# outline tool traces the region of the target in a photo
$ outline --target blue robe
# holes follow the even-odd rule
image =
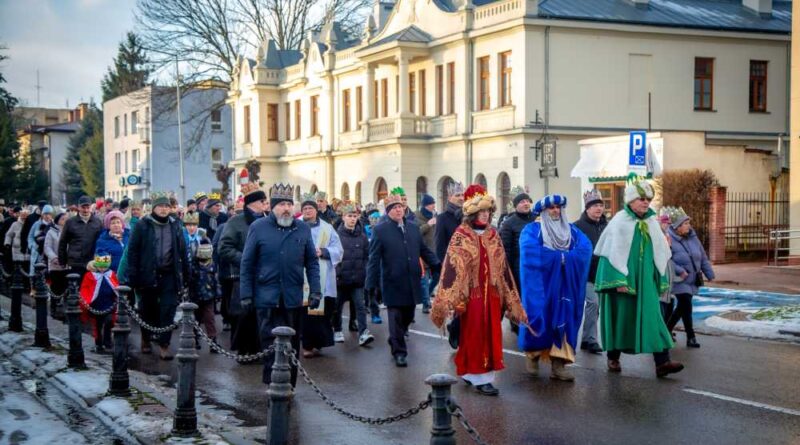
[[[521,327],[519,331],[518,344],[522,351],[534,351],[550,349],[553,345],[562,349],[562,341],[565,337],[574,350],[576,348],[577,336],[583,316],[586,287],[593,248],[589,239],[570,223],[571,237],[570,249],[566,251],[554,250],[544,246],[541,233],[541,223],[536,222],[527,225],[520,236],[520,286],[523,306],[528,317],[529,324],[537,336],[532,335],[528,329]]]

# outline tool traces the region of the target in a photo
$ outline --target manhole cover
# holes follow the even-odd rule
[[[733,321],[748,321],[748,313],[738,310],[734,310],[720,314],[718,315],[722,318]]]

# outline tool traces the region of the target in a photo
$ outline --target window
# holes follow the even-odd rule
[[[361,86],[357,86],[356,89],[355,99],[356,103],[356,124],[357,128],[361,128],[361,123],[363,120],[363,94]]]
[[[117,138],[120,136],[120,123],[119,116],[116,116],[114,119],[114,137]]]
[[[138,113],[135,111],[131,113],[131,134],[137,134],[138,132]]]
[[[443,113],[443,65],[437,65],[435,69],[435,101],[436,99],[435,112],[436,116],[441,116]]]
[[[396,107],[395,108],[395,112],[399,112],[399,75],[395,75],[395,103]]]
[[[223,158],[222,154],[223,152],[221,148],[211,148],[211,164],[212,170],[216,171],[223,163]]]
[[[299,139],[301,136],[301,100],[294,100],[295,115],[295,119],[294,136],[295,139]]]
[[[250,109],[250,105],[245,105],[244,108],[244,143],[251,143],[251,124],[250,120],[251,118]]]
[[[342,131],[346,132],[350,132],[350,109],[351,105],[350,100],[350,90],[342,90]]]
[[[128,156],[128,152],[126,151],[123,152],[124,160],[124,171],[126,175],[129,171]]]
[[[767,61],[759,61],[751,60],[750,63],[749,101],[749,107],[750,111],[759,112],[767,112]]]
[[[368,117],[371,118],[376,117],[380,115],[380,112],[378,107],[379,103],[378,97],[380,96],[379,84],[378,80],[375,80],[373,86],[373,111],[374,115]]]
[[[291,140],[291,103],[287,102],[284,107],[285,111],[284,115],[285,123],[285,129],[284,140]]]
[[[694,94],[694,110],[713,110],[713,58],[695,58]]]
[[[132,171],[138,171],[139,169],[139,161],[140,163],[139,154],[139,149],[135,149],[131,151],[131,165]]]
[[[624,207],[624,192],[625,184],[621,182],[618,183],[608,183],[596,184],[596,188],[601,195],[605,206],[605,214],[607,218],[610,218]]]
[[[500,106],[507,106],[512,104],[511,87],[512,59],[510,50],[500,54],[500,69],[501,73],[500,98]]]
[[[121,175],[121,165],[122,161],[121,160],[121,153],[115,153],[115,174],[119,175],[120,173]]]
[[[278,104],[267,104],[267,135],[269,141],[278,141]]]
[[[123,133],[126,137],[128,133],[128,115],[126,114],[122,117],[124,118],[123,123]]]
[[[409,73],[408,78],[409,88],[408,93],[409,91],[409,111],[414,114],[416,109],[415,104],[416,87],[415,82],[415,73]]]
[[[454,114],[455,110],[455,71],[454,62],[450,62],[447,66],[448,86],[448,114]]]
[[[381,87],[382,95],[381,102],[382,100],[381,107],[381,117],[388,117],[388,79],[384,78],[385,79],[381,79]]]
[[[421,117],[426,115],[426,95],[427,97],[426,90],[426,74],[425,70],[419,70],[419,107]]]
[[[212,110],[211,113],[211,130],[214,131],[222,131],[221,114],[222,114],[220,109],[216,109],[218,110]]]
[[[319,96],[317,95],[311,97],[310,105],[311,119],[311,136],[319,136],[318,122],[319,104],[318,106]]]
[[[479,70],[478,79],[478,110],[488,110],[490,107],[490,97],[489,84],[490,80],[489,75],[490,75],[489,66],[489,56],[485,56],[478,59],[478,72]]]

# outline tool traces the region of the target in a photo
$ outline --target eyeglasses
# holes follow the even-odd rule
[[[651,202],[652,200],[652,198],[644,197],[640,197],[639,199],[640,201],[644,201]]]

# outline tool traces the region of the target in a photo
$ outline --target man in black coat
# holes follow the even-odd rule
[[[129,239],[128,252],[128,283],[141,296],[139,309],[141,317],[149,324],[158,327],[164,327],[173,324],[175,313],[182,292],[190,273],[188,261],[187,248],[181,225],[177,220],[169,215],[171,209],[168,195],[161,193],[153,193],[153,211],[137,223]],[[159,335],[157,341],[160,348],[160,356],[162,360],[170,360],[174,357],[169,350],[172,332],[168,331]],[[148,353],[152,351],[150,343],[153,334],[143,328],[142,333],[142,353]]]
[[[436,255],[440,261],[443,261],[453,234],[462,221],[462,208],[464,201],[464,185],[458,181],[448,186],[448,201],[443,212],[438,215],[434,235],[436,250]]]
[[[92,200],[87,196],[81,196],[78,203],[79,214],[67,220],[61,232],[58,248],[59,263],[67,265],[70,269],[70,273],[78,273],[82,279],[86,271],[87,264],[94,259],[96,241],[103,230],[103,222],[91,211]]]
[[[509,215],[502,223],[499,232],[506,255],[507,260],[518,288],[520,287],[520,254],[519,239],[523,230],[527,225],[535,220],[535,216],[531,212],[532,201],[529,195],[524,192],[520,192],[514,197],[512,202],[516,211]]]
[[[326,192],[319,191],[315,193],[314,198],[316,202],[318,210],[318,218],[328,223],[337,228],[339,224],[339,218],[335,211],[331,207],[328,202]]]
[[[374,338],[367,328],[364,290],[369,249],[367,237],[359,222],[359,213],[353,204],[345,203],[341,206],[342,222],[337,230],[343,251],[342,261],[336,265],[337,297],[336,311],[333,322],[335,342],[344,342],[344,336],[342,332],[342,311],[345,301],[350,300],[351,304],[350,319],[356,318],[359,337],[359,345],[364,346],[372,342]]]
[[[227,214],[221,213],[222,203],[216,195],[212,195],[208,200],[207,204],[204,209],[200,213],[200,222],[199,227],[206,231],[206,235],[209,239],[213,239],[219,226],[228,221]]]
[[[26,218],[25,222],[22,229],[20,243],[22,253],[23,252],[30,253],[30,249],[35,246],[28,246],[28,238],[31,230],[34,224],[40,220],[42,215],[42,211],[47,202],[43,200],[39,200],[37,204],[36,210]]]
[[[385,201],[388,220],[374,228],[369,250],[366,287],[371,294],[380,288],[382,292],[383,301],[387,308],[390,335],[388,340],[397,367],[407,367],[407,352],[405,336],[414,317],[415,305],[421,303],[421,274],[420,257],[434,270],[440,270],[440,261],[436,256],[424,243],[417,224],[407,222],[404,216],[405,209],[399,195],[389,195]]]
[[[586,291],[584,319],[581,345],[581,349],[597,354],[601,353],[602,349],[597,340],[597,327],[599,312],[599,305],[598,296],[594,289],[594,282],[599,260],[599,256],[593,255],[590,265],[589,276]],[[584,194],[585,210],[574,224],[580,230],[589,238],[594,249],[597,244],[601,234],[608,223],[604,214],[605,204],[598,190],[594,189]]]
[[[253,354],[261,351],[256,316],[253,310],[243,313],[240,305],[239,292],[240,265],[249,228],[252,223],[263,217],[269,206],[266,195],[255,183],[249,183],[242,186],[245,204],[243,213],[234,216],[226,223],[219,242],[218,251],[220,262],[220,271],[224,269],[227,273],[219,278],[230,287],[229,301],[227,307],[228,316],[231,326],[231,348],[242,354]]]

